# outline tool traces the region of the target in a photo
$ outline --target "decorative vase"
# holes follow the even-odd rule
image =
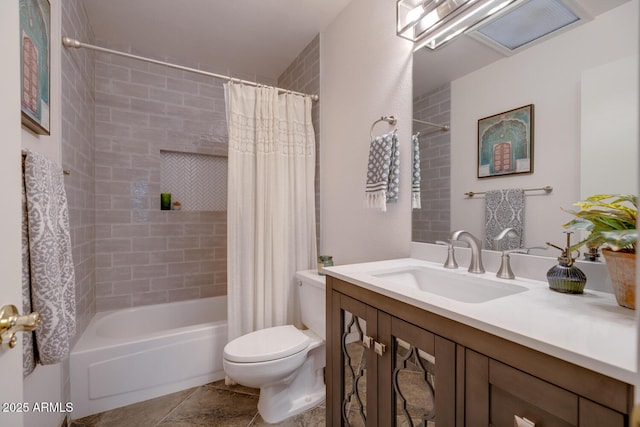
[[[573,294],[582,294],[587,280],[586,275],[577,267],[571,263],[571,265],[561,261],[558,265],[553,266],[547,273],[547,279],[549,284],[549,288],[557,292]]]
[[[607,267],[612,284],[617,303],[621,306],[635,310],[636,288],[636,253],[618,252],[603,248],[602,252],[605,258]]]

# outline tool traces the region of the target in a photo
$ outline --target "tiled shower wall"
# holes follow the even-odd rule
[[[435,127],[428,126],[414,122],[413,127],[413,132],[420,131],[421,179],[421,209],[412,211],[412,241],[423,242],[433,242],[437,240],[447,240],[450,230],[450,131],[444,132]],[[438,124],[450,124],[451,97],[450,84],[448,84],[430,93],[415,97],[413,101],[413,118]]]
[[[320,37],[318,34],[303,50],[297,57],[278,78],[278,87],[309,94],[319,94],[320,90]],[[320,138],[319,107],[321,100],[313,103],[312,110],[312,121],[315,133],[316,149],[315,197],[316,211],[316,225],[317,247],[320,248],[320,206],[319,175],[320,149],[319,144]]]
[[[161,150],[168,151],[223,156],[227,154],[227,134],[223,82],[207,77],[116,56],[98,53],[95,65],[95,163],[96,223],[96,307],[98,311],[226,294],[226,211],[159,211]],[[315,93],[319,92],[319,37],[316,37],[282,75],[278,84],[289,89]],[[315,104],[313,118],[318,142],[318,108]],[[203,68],[217,73],[230,74],[224,70]],[[172,61],[196,68],[199,64],[185,64],[180,61]],[[118,50],[129,50],[120,46],[108,46]]]
[[[62,48],[61,53],[61,161],[63,169],[68,170],[72,173],[64,178],[68,202],[71,240],[76,282],[75,286],[76,300],[76,333],[70,344],[74,345],[83,333],[95,312],[95,208],[94,185],[94,54],[87,50],[70,50]],[[91,44],[94,36],[81,0],[61,1],[61,34],[71,34]],[[69,401],[70,391],[70,374],[69,357],[62,365],[61,398]]]
[[[107,54],[96,54],[96,103],[96,307],[99,311],[226,294],[226,211],[160,211],[161,150],[223,156],[227,154],[227,137],[223,82],[208,77]],[[198,64],[183,64],[197,69]],[[115,45],[116,50],[128,50]]]
[[[70,228],[76,281],[76,302],[77,332],[72,344],[76,342],[88,324],[95,311],[95,212],[94,179],[94,56],[91,50],[63,49],[61,54],[62,96],[62,128],[61,149],[63,169],[71,171],[70,175],[65,177],[65,187],[68,199]],[[81,0],[62,1],[62,34],[71,34],[88,43],[92,43],[94,36]]]

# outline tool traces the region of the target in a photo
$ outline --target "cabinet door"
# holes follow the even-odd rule
[[[580,427],[600,427],[604,426],[611,427],[623,427],[626,425],[625,416],[618,412],[581,397],[579,400],[579,411]]]
[[[379,377],[378,381],[379,391],[379,420],[381,425],[440,427],[453,427],[455,423],[455,351],[456,347],[454,343],[397,318],[378,312],[378,334],[382,341],[386,341],[387,351],[379,360]]]
[[[357,427],[378,425],[377,390],[377,356],[369,347],[368,337],[374,339],[377,334],[377,311],[371,307],[347,296],[334,292],[332,296],[332,331],[327,331],[327,339],[332,341],[330,358],[331,368],[330,373],[331,393],[328,397],[328,425]]]
[[[535,425],[550,427],[565,427],[578,426],[578,396],[566,390],[485,356],[467,349],[466,354],[466,425],[470,427],[478,426],[511,427],[517,418],[525,418]]]

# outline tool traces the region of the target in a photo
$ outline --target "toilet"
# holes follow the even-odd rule
[[[325,277],[317,274],[316,270],[296,271],[296,282],[299,286],[299,300],[302,322],[308,329],[299,329],[292,325],[278,326],[252,332],[230,341],[224,348],[223,366],[226,374],[233,380],[242,385],[260,389],[258,410],[265,422],[276,423],[298,414],[323,402],[325,397],[324,369],[326,361],[325,350],[326,329],[325,296]]]

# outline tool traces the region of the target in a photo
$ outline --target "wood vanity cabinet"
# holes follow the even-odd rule
[[[516,417],[526,418],[539,426],[621,427],[629,425],[629,416],[633,401],[633,388],[628,384],[542,353],[333,277],[327,275],[327,426],[366,426],[513,427]]]

